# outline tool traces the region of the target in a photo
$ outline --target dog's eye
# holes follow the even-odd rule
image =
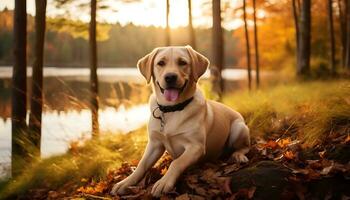
[[[165,62],[161,60],[162,61],[160,61],[156,64],[160,66],[165,66]]]
[[[187,62],[183,60],[179,60],[178,63],[179,66],[183,66],[187,65]]]

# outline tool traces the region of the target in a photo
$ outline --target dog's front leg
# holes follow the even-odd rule
[[[123,181],[119,182],[113,186],[113,190],[112,188],[111,193],[112,195],[119,194],[125,194],[128,187],[137,184],[144,176],[147,171],[148,170],[154,165],[157,160],[161,157],[165,150],[164,147],[161,142],[157,141],[152,141],[152,139],[151,138],[147,145],[145,152],[137,167],[133,173],[125,179]]]
[[[202,145],[191,144],[187,146],[189,147],[185,147],[185,150],[182,155],[172,162],[167,172],[161,179],[156,182],[152,189],[152,195],[156,197],[159,197],[162,193],[166,193],[170,191],[174,186],[178,177],[180,176],[185,169],[199,160],[199,158],[203,156],[205,152],[205,147]]]

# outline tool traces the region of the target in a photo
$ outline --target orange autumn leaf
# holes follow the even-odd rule
[[[295,154],[291,151],[286,151],[286,153],[285,151],[283,155],[286,159],[291,160],[295,158]]]
[[[131,164],[132,165],[137,166],[139,162],[139,160],[135,159],[130,162]]]
[[[83,186],[79,187],[76,191],[78,192],[82,192],[84,189],[84,187]]]
[[[277,143],[280,148],[284,148],[285,147],[291,143],[291,139],[289,138],[284,138],[286,139],[282,139],[277,142]]]
[[[100,182],[96,185],[94,189],[95,189],[96,193],[102,193],[107,187],[107,183],[103,181]]]
[[[273,149],[277,148],[278,145],[275,141],[271,140],[269,141],[264,145],[266,147],[264,148],[269,148]]]
[[[95,194],[95,191],[93,187],[89,186],[87,187],[81,187],[77,189],[78,192],[90,194]]]
[[[83,186],[77,189],[77,193],[78,192],[94,195],[94,194],[103,193],[103,191],[107,188],[108,184],[106,182],[102,181],[96,184],[97,185],[84,187]]]

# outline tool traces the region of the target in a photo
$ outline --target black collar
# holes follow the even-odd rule
[[[193,99],[195,97],[192,97],[190,98],[185,101],[178,104],[173,105],[169,106],[161,105],[157,102],[160,112],[161,110],[164,113],[171,112],[180,111],[184,109]]]

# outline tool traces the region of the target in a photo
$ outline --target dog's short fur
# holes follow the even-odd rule
[[[210,100],[206,100],[202,94],[196,87],[198,78],[204,74],[209,64],[209,60],[194,50],[189,46],[184,47],[167,47],[157,48],[140,60],[137,65],[141,73],[146,79],[148,83],[152,80],[153,92],[149,100],[151,112],[155,111],[156,117],[161,115],[157,105],[174,105],[183,102],[192,97],[194,97],[192,101],[181,111],[170,112],[164,113],[164,118],[165,124],[162,132],[160,126],[160,120],[151,116],[148,126],[149,140],[145,152],[136,169],[131,175],[122,181],[114,185],[111,194],[122,194],[126,193],[127,187],[136,184],[142,179],[145,174],[163,154],[165,150],[171,155],[174,160],[165,175],[159,180],[155,184],[152,189],[152,196],[158,196],[173,189],[177,179],[186,168],[200,160],[212,160],[218,158],[223,151],[224,147],[228,147],[235,150],[231,158],[237,162],[247,162],[248,160],[245,154],[249,151],[250,145],[250,141],[249,130],[245,123],[243,118],[239,113],[224,105]],[[176,80],[169,81],[169,75],[176,76]]]

